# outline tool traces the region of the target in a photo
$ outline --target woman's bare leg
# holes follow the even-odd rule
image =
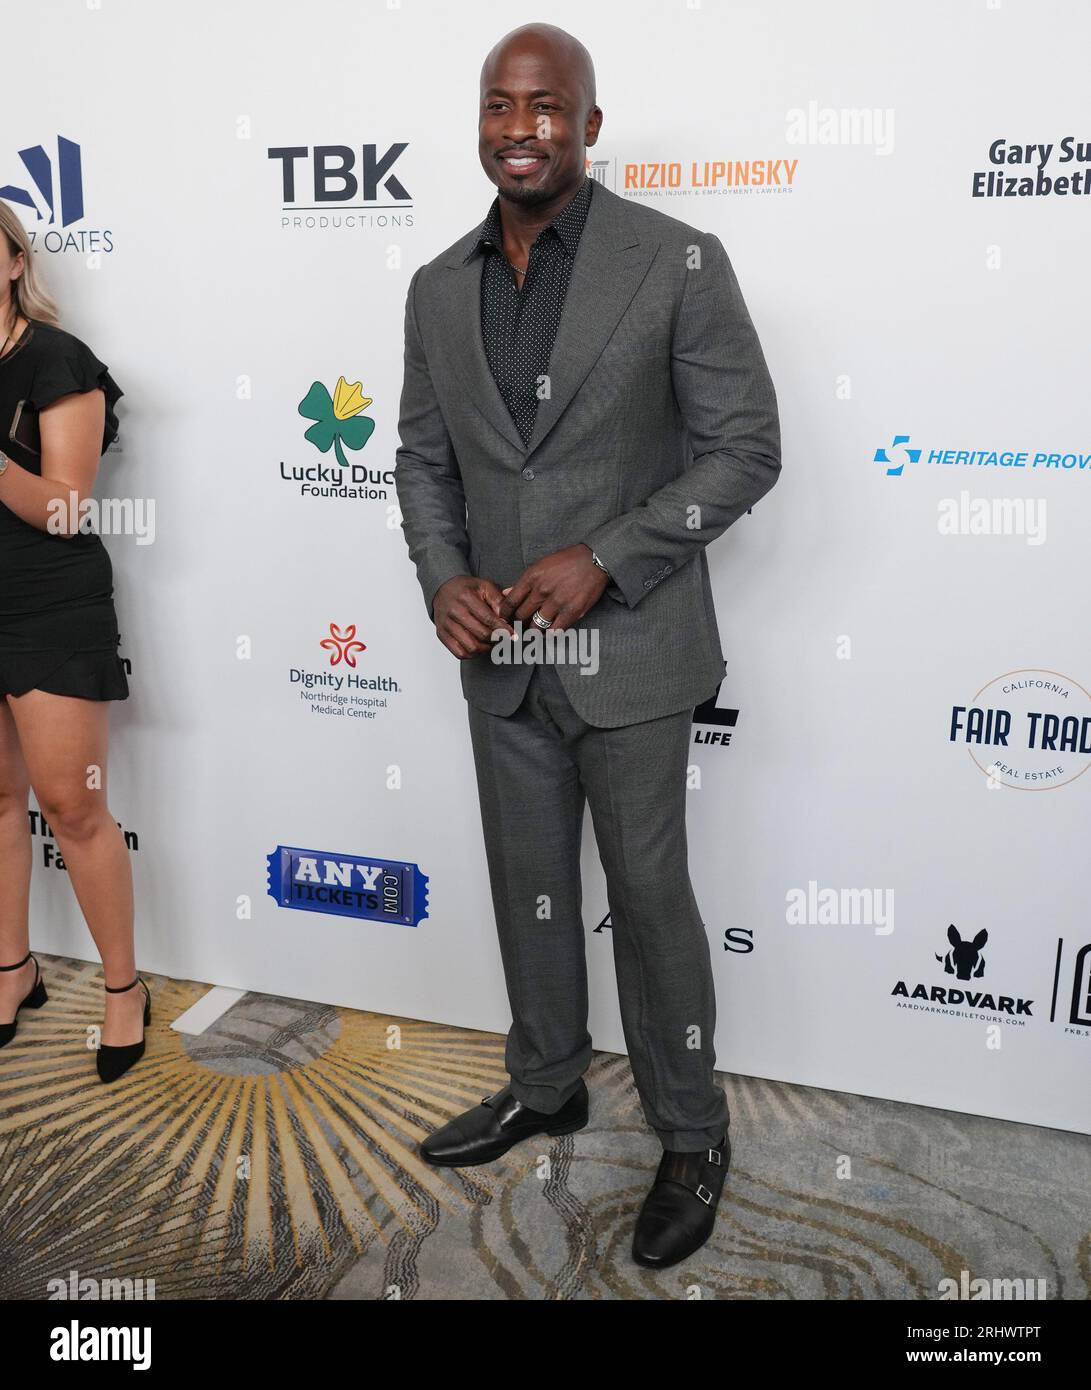
[[[106,777],[109,703],[54,695],[35,690],[9,699],[25,764],[40,807],[58,841],[78,901],[103,963],[105,982],[110,987],[127,986],[136,976],[133,936],[133,891],[131,865],[123,836],[108,807]],[[140,1041],[145,994],[139,986],[123,994],[106,994],[102,1043],[109,1045],[123,1045]]]
[[[6,699],[0,698],[0,965],[10,965],[22,959],[29,951],[29,898],[32,848],[28,816],[29,778],[19,745],[15,723]],[[0,972],[0,1023],[12,1022],[19,1005],[34,985],[35,963],[31,961],[19,970]]]

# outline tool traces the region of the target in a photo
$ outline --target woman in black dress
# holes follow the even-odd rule
[[[151,1000],[134,964],[132,875],[126,844],[106,801],[108,702],[128,695],[113,601],[112,566],[100,536],[80,525],[79,503],[92,494],[100,457],[117,434],[115,406],[122,392],[88,346],[58,326],[55,306],[37,283],[33,252],[21,223],[6,203],[0,202],[0,1048],[14,1037],[20,1008],[38,1008],[48,1000],[37,962],[29,951],[29,898],[32,850],[28,812],[30,786],[56,838],[85,919],[102,958],[107,994],[97,1065],[102,1080],[113,1081],[142,1056]]]

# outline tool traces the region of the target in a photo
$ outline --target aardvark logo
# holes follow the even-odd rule
[[[967,980],[981,978],[984,972],[985,960],[981,952],[988,938],[987,930],[983,929],[970,941],[964,941],[955,926],[950,924],[947,933],[951,948],[944,956],[936,955],[936,961],[943,961],[945,972],[949,974],[955,973],[958,979]]]

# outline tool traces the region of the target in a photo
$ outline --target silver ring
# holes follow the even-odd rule
[[[532,615],[532,620],[539,629],[545,630],[552,626],[552,621],[544,618],[537,608]]]

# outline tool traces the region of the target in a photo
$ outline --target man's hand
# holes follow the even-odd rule
[[[526,623],[536,610],[550,622],[552,631],[562,630],[579,621],[601,597],[609,581],[609,576],[593,563],[591,547],[580,543],[539,559],[527,568],[515,585],[506,590],[499,611],[500,616],[508,621],[515,617]]]
[[[492,650],[491,633],[499,628],[514,636],[511,624],[499,614],[503,596],[497,585],[490,579],[461,575],[444,582],[433,597],[433,614],[437,635],[448,650],[461,660]]]

